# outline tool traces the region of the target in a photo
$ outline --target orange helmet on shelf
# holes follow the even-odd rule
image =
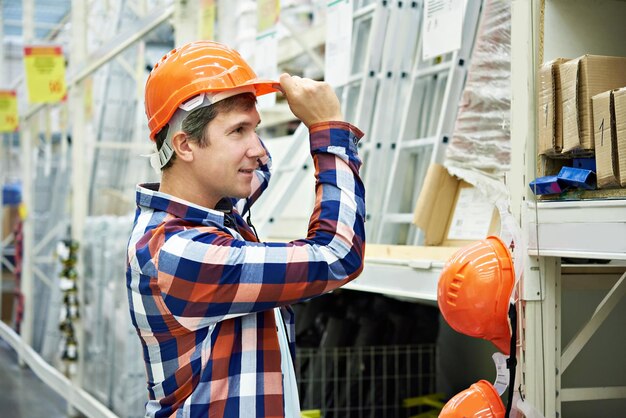
[[[199,101],[200,104],[211,104],[230,96],[242,92],[252,92],[257,96],[278,91],[275,87],[278,83],[275,81],[258,79],[255,73],[237,51],[225,45],[211,41],[194,41],[186,44],[169,52],[156,63],[147,80],[145,88],[145,107],[151,139],[166,125],[181,105],[203,93],[213,93],[218,99]]]
[[[458,250],[447,262],[440,276],[438,287],[438,304],[443,317],[451,327],[460,333],[489,340],[504,354],[510,355],[511,330],[508,317],[509,303],[515,280],[512,258],[506,246],[498,237],[490,236]]]
[[[438,418],[501,418],[505,417],[506,411],[505,407],[498,393],[495,389],[492,384],[484,380],[480,381],[472,385],[467,389],[459,393],[449,400],[443,408]]]

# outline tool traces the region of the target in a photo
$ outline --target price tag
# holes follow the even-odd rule
[[[26,46],[24,49],[24,61],[27,83],[28,97],[29,103],[56,103],[62,100],[66,94],[65,71],[65,60],[60,46]]]
[[[352,13],[353,9],[352,0],[335,0],[327,4],[326,46],[325,49],[325,81],[335,87],[347,84],[350,73],[352,34],[353,24]]]
[[[214,31],[216,16],[216,9],[215,0],[201,0],[200,5],[200,9],[199,16],[200,20],[199,25],[199,35],[200,39],[207,40],[214,40]]]
[[[279,20],[280,12],[280,0],[257,0],[257,32],[261,34],[275,27]]]
[[[477,240],[485,238],[488,233],[494,210],[493,205],[488,201],[484,197],[476,187],[461,187],[451,221],[447,239],[466,240]]]
[[[17,95],[15,90],[0,90],[0,132],[13,132],[17,130],[18,126],[18,114]]]

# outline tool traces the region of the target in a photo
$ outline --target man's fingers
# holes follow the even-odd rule
[[[270,86],[273,88],[279,91],[283,94],[285,94],[285,92],[283,88],[280,83],[274,83]]]
[[[292,91],[295,86],[296,82],[295,83],[294,77],[291,76],[287,73],[282,73],[279,80],[284,92],[287,93],[290,91]]]
[[[339,102],[331,86],[326,83],[283,73],[280,77],[280,82],[292,113],[308,127],[315,123],[332,120],[342,120]]]
[[[296,75],[292,76],[284,72],[280,77],[280,82],[286,94],[293,93],[297,90],[302,88],[308,83],[310,84],[311,80],[304,79]]]

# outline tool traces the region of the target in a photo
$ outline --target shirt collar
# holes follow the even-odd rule
[[[139,184],[136,189],[136,202],[138,206],[164,211],[178,217],[194,223],[205,225],[213,225],[217,224],[220,226],[224,226],[224,213],[218,210],[206,208],[165,193],[158,191],[160,183],[146,183],[144,184]]]

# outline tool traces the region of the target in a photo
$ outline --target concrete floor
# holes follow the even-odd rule
[[[28,368],[22,368],[18,365],[16,353],[6,342],[0,339],[0,417],[23,418],[67,418],[67,410],[66,401],[46,385]]]

